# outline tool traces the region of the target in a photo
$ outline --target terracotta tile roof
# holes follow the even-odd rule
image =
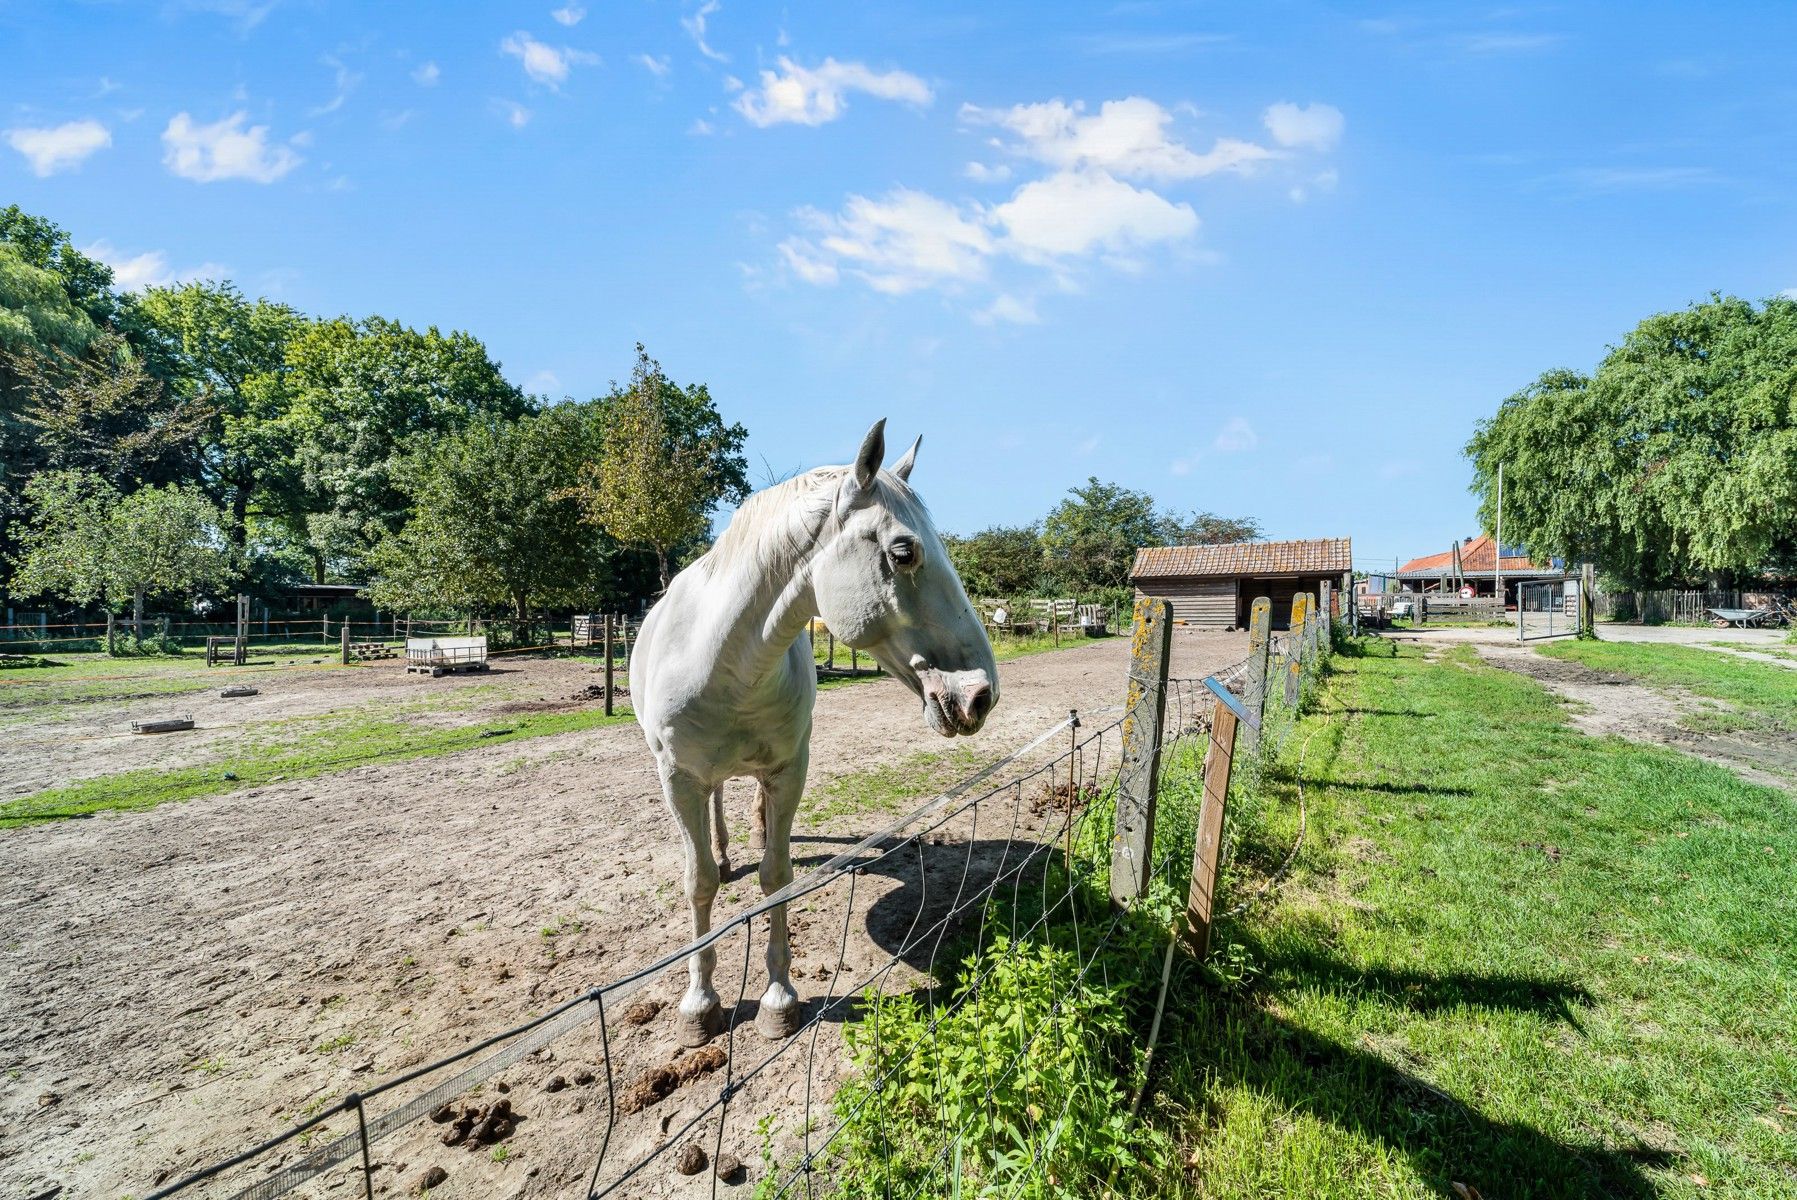
[[[1139,548],[1131,574],[1132,580],[1149,578],[1305,574],[1335,574],[1352,569],[1351,538],[1328,538],[1304,540]]]
[[[1461,546],[1461,566],[1464,573],[1470,575],[1488,575],[1494,572],[1495,543],[1489,535],[1481,535],[1468,541]],[[1398,568],[1397,574],[1401,577],[1409,575],[1422,576],[1431,578],[1451,573],[1453,554],[1451,550],[1414,559]],[[1526,572],[1538,569],[1543,564],[1537,564],[1526,554],[1505,554],[1502,559],[1502,570],[1506,572]]]

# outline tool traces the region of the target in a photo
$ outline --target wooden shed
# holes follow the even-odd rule
[[[1300,590],[1315,594],[1324,580],[1340,588],[1352,565],[1351,541],[1346,538],[1140,548],[1130,575],[1137,594],[1169,600],[1175,621],[1199,627],[1218,629],[1245,628],[1253,600],[1261,595],[1272,599],[1274,628],[1285,629],[1293,596]]]

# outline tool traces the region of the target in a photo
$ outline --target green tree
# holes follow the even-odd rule
[[[280,379],[269,381],[270,411],[281,411],[296,468],[277,512],[294,537],[310,547],[320,582],[328,560],[353,562],[372,545],[404,526],[410,504],[400,465],[422,445],[441,435],[493,421],[511,420],[535,411],[530,399],[504,378],[480,341],[465,332],[418,331],[384,318],[370,317],[360,321],[340,319],[315,323],[290,341]]]
[[[1010,597],[1042,591],[1047,572],[1040,524],[1021,526],[993,526],[966,537],[949,536],[944,539],[952,561],[970,595],[985,597]]]
[[[131,601],[137,635],[141,638],[144,603],[149,596],[186,595],[221,584],[228,572],[229,560],[222,543],[220,512],[197,489],[175,485],[145,487],[124,496],[93,474],[57,470],[37,475],[25,489],[31,516],[25,528],[11,590],[18,595],[52,594],[79,605],[101,600],[110,612]]]
[[[1590,377],[1570,370],[1551,371],[1502,402],[1496,415],[1481,423],[1467,447],[1485,529],[1496,526],[1496,482],[1499,463],[1504,467],[1503,532],[1538,555],[1595,560],[1606,574],[1636,588],[1707,579],[1722,584],[1797,558],[1797,302],[1779,297],[1759,306],[1739,299],[1714,297],[1684,310],[1648,317],[1607,354]]]
[[[613,598],[607,594],[618,547],[585,520],[575,490],[583,465],[599,452],[597,417],[588,407],[570,404],[512,421],[489,420],[441,437],[401,465],[400,472],[411,489],[413,516],[398,533],[388,535],[370,555],[375,578],[367,593],[377,606],[397,611],[446,610],[473,612],[505,611],[522,622],[542,607],[580,607]]]
[[[295,471],[286,392],[278,382],[286,370],[286,345],[306,327],[306,318],[287,306],[261,299],[250,301],[230,283],[195,282],[174,287],[147,289],[140,302],[143,329],[175,371],[174,394],[210,412],[206,444],[201,458],[199,484],[228,513],[227,534],[232,546],[241,554],[249,537],[249,516],[265,492],[291,491]]]
[[[575,493],[590,520],[624,545],[645,547],[654,553],[662,589],[670,582],[675,551],[703,537],[712,513],[720,503],[739,501],[749,492],[742,446],[748,433],[741,424],[725,425],[703,384],[681,388],[669,380],[639,342],[632,384],[601,401],[602,454],[588,466]]]
[[[1196,545],[1225,544],[1257,540],[1263,533],[1258,522],[1250,518],[1230,518],[1204,511],[1196,511],[1182,516],[1170,512],[1161,514],[1161,528],[1158,535],[1160,542],[1167,545]]]
[[[25,396],[20,420],[35,443],[36,458],[43,469],[89,471],[122,491],[142,484],[180,482],[195,479],[211,413],[201,402],[172,393],[129,348],[123,336],[109,329],[98,334],[82,357],[54,359],[41,353],[18,358]]]
[[[1137,548],[1156,543],[1164,526],[1151,495],[1090,477],[1085,485],[1071,489],[1069,495],[1049,512],[1043,523],[1042,542],[1052,576],[1063,588],[1074,591],[1126,586]]]

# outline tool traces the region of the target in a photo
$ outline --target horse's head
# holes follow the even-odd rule
[[[916,443],[890,471],[881,471],[884,451],[883,418],[867,433],[855,463],[846,470],[835,499],[836,534],[812,562],[812,584],[819,614],[838,639],[871,655],[889,673],[903,681],[921,699],[926,723],[943,737],[976,733],[998,699],[998,677],[992,649],[929,515],[907,482],[916,458]]]

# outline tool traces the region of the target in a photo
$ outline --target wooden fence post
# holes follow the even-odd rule
[[[340,629],[340,639],[341,661],[343,665],[348,665],[351,661],[350,639],[351,635],[351,622],[346,618]]]
[[[1258,723],[1264,715],[1269,682],[1270,628],[1271,601],[1266,597],[1258,597],[1252,602],[1249,626],[1249,641],[1245,682],[1245,707],[1254,716],[1256,725],[1250,728],[1250,750],[1258,746]]]
[[[1185,935],[1188,946],[1201,961],[1207,955],[1212,930],[1224,819],[1238,725],[1245,723],[1255,730],[1251,714],[1239,706],[1240,702],[1212,678],[1205,681],[1213,696],[1210,739],[1204,762],[1202,798],[1197,826],[1187,906]]]
[[[1284,695],[1286,706],[1295,710],[1299,699],[1304,652],[1302,641],[1307,603],[1307,595],[1300,591],[1294,595],[1288,624],[1286,673]]]
[[[613,614],[608,612],[603,616],[604,668],[604,715],[611,716],[614,712],[614,621]]]
[[[1117,793],[1110,890],[1113,903],[1129,904],[1146,889],[1149,880],[1162,733],[1170,662],[1171,605],[1166,601],[1143,596],[1135,601],[1131,651],[1122,734],[1122,759]]]
[[[115,613],[108,611],[106,615],[106,641],[107,653],[110,657],[116,653]]]
[[[1333,620],[1334,588],[1326,579],[1319,584],[1319,614],[1320,622],[1319,637],[1325,639],[1332,633]]]

